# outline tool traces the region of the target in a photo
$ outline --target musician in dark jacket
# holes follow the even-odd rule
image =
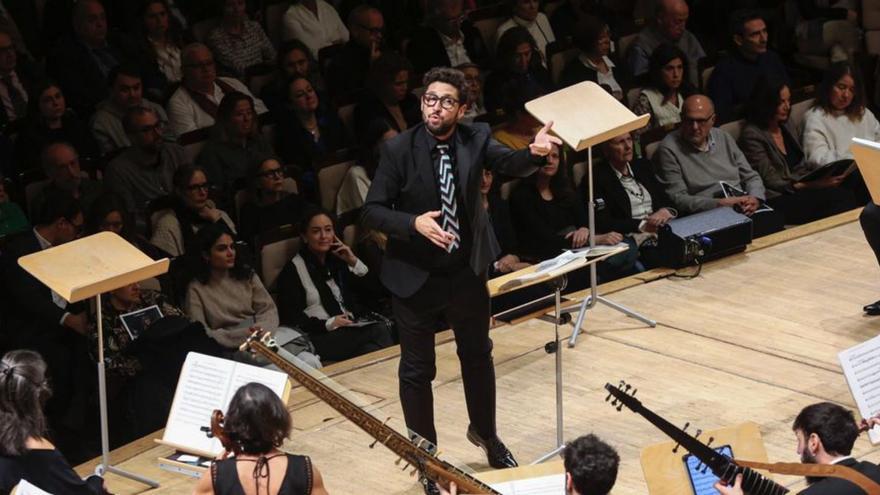
[[[491,139],[489,126],[459,124],[467,109],[465,76],[458,70],[437,67],[427,73],[423,82],[426,88],[421,104],[423,123],[382,144],[380,163],[363,207],[363,226],[385,232],[389,238],[380,278],[393,295],[393,309],[399,332],[402,358],[399,369],[401,400],[407,428],[436,444],[431,383],[436,374],[434,343],[434,331],[441,316],[449,323],[456,337],[469,418],[468,439],[486,449],[491,466],[498,468],[516,466],[516,461],[496,435],[494,371],[488,329],[490,306],[485,273],[500,251],[485,210],[481,205],[480,185],[483,167],[517,177],[533,173],[559,139],[548,135],[550,124],[540,130],[528,150],[512,151]],[[436,493],[436,485],[425,482],[426,493]]]

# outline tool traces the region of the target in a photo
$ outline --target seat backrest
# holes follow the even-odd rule
[[[515,179],[506,182],[502,184],[500,190],[500,194],[501,198],[508,201],[513,190],[519,183],[521,179]]]
[[[192,26],[192,33],[195,40],[201,43],[205,43],[208,35],[213,28],[219,25],[220,21],[218,18],[213,18],[204,20],[198,22]]]
[[[357,104],[353,103],[338,107],[337,113],[340,120],[343,124],[347,133],[350,138],[356,137],[356,134],[354,122],[354,111]]]
[[[704,69],[701,74],[701,78],[700,82],[702,91],[706,92],[708,87],[708,83],[712,73],[714,70],[714,66],[711,66]]]
[[[275,79],[276,75],[274,72],[270,72],[262,74],[256,74],[249,77],[247,81],[248,88],[254,96],[259,96],[263,89],[265,87]]]
[[[579,187],[581,183],[584,179],[586,175],[587,171],[587,167],[588,163],[585,161],[580,162],[572,164],[572,178],[574,182],[575,188]]]
[[[485,45],[494,53],[495,45],[495,39],[498,28],[506,19],[506,6],[500,3],[476,9],[467,14],[469,19],[473,25],[480,33]]]
[[[734,141],[738,141],[741,133],[746,123],[744,119],[740,119],[740,120],[729,122],[720,126],[720,129],[730,134]]]
[[[652,160],[653,156],[661,143],[661,141],[657,141],[647,144],[644,148],[644,155],[647,160]]]
[[[551,78],[554,84],[558,85],[561,78],[561,75],[566,65],[578,55],[578,48],[573,46],[560,50],[556,51],[549,55],[549,69],[551,74]]]
[[[43,180],[29,183],[25,187],[25,201],[29,218],[33,219],[38,205],[35,204],[36,199],[40,192],[47,187],[50,182],[50,179],[45,179]]]
[[[296,254],[300,248],[301,238],[296,235],[261,246],[259,258],[260,262],[260,275],[264,285],[269,292],[274,292],[277,279],[284,267]]]
[[[330,211],[335,211],[337,194],[350,167],[356,163],[353,160],[325,166],[318,171],[318,182],[320,199],[322,207]]]
[[[641,87],[635,87],[627,91],[626,96],[626,103],[629,108],[633,108],[638,99],[640,93],[642,89]]]
[[[625,60],[628,55],[628,51],[632,44],[636,39],[639,33],[634,33],[629,35],[623,36],[618,40],[618,52],[621,60]]]
[[[800,142],[802,137],[804,117],[806,112],[815,102],[815,98],[809,98],[809,99],[796,103],[792,105],[787,125],[793,136]]]
[[[264,26],[267,35],[274,47],[278,47],[281,42],[282,24],[284,16],[290,5],[289,2],[276,2],[265,6],[263,15],[264,17]]]

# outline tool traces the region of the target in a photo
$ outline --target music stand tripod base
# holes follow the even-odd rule
[[[567,284],[567,278],[565,273],[553,279],[551,283],[554,289],[555,307],[554,332],[554,339],[552,348],[555,355],[556,413],[556,448],[532,462],[532,464],[538,464],[554,457],[564,448],[563,429],[563,405],[562,382],[562,347],[559,335],[559,327],[562,316],[561,303],[561,294]]]

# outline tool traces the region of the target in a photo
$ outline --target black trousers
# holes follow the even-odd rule
[[[322,360],[333,361],[341,361],[384,348],[393,344],[392,336],[389,328],[382,322],[360,327],[343,327],[324,333],[314,333],[309,336],[316,349],[317,353]]]
[[[434,424],[433,399],[431,383],[436,375],[434,336],[438,320],[443,319],[451,326],[455,336],[468,414],[471,424],[484,439],[494,437],[496,433],[495,410],[496,403],[495,376],[492,354],[492,342],[489,337],[490,300],[486,284],[486,275],[475,275],[469,266],[446,274],[432,274],[421,288],[412,296],[405,298],[394,297],[392,303],[400,337],[401,357],[399,368],[399,389],[405,420],[409,430],[436,444],[437,436]]]
[[[805,189],[789,194],[785,194],[768,200],[769,205],[783,215],[786,224],[802,224],[810,222],[855,208],[857,204],[852,191],[843,187],[833,187],[835,188],[811,189]]]
[[[860,223],[866,239],[880,264],[880,207],[872,202],[868,202],[859,217]]]

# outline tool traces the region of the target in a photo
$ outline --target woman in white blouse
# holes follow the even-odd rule
[[[349,32],[334,7],[324,0],[295,0],[285,13],[282,22],[282,37],[284,41],[295,38],[303,42],[310,50],[314,58],[318,60],[318,53],[323,47],[347,42],[349,38]]]
[[[167,0],[149,0],[143,4],[140,14],[142,37],[142,41],[146,48],[146,52],[153,57],[156,64],[169,83],[177,83],[181,81],[182,77],[181,51],[183,46],[182,28],[177,21],[171,14]]]
[[[805,113],[802,140],[807,170],[814,170],[826,164],[845,159],[853,158],[850,149],[851,139],[855,137],[876,141],[880,138],[880,124],[871,111],[866,108],[865,88],[858,70],[846,62],[833,65],[826,74],[817,92],[815,104]]]

